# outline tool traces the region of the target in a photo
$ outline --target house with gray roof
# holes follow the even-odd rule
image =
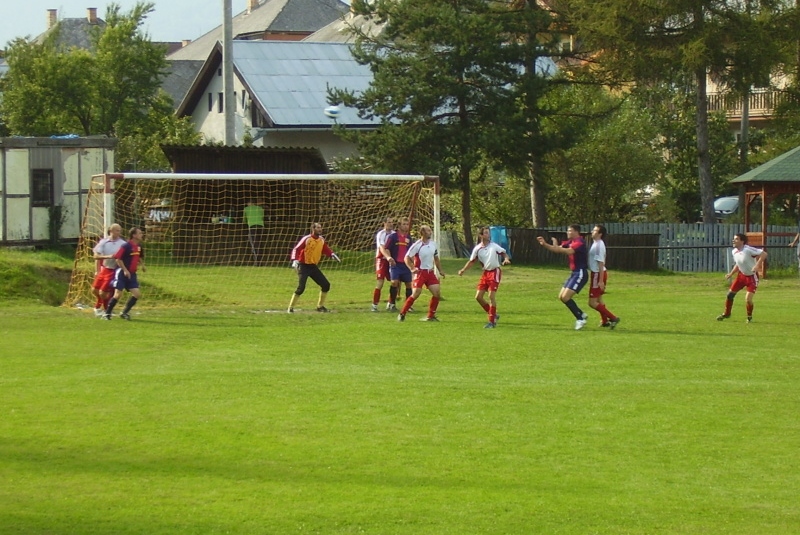
[[[349,12],[349,6],[340,0],[248,0],[248,9],[232,17],[231,24],[234,40],[259,40],[298,41],[341,17]],[[168,60],[206,60],[218,41],[223,41],[223,27],[220,25],[169,55]]]
[[[355,42],[356,31],[371,36],[377,36],[383,29],[386,24],[377,22],[375,20],[350,12],[313,33],[303,39],[304,41],[321,42],[328,42],[351,43]]]
[[[349,13],[349,6],[340,0],[248,0],[248,6],[246,10],[232,17],[231,23],[234,40],[258,40],[297,41],[302,39]],[[223,26],[218,26],[195,40],[185,42],[181,48],[168,52],[167,58],[169,63],[168,72],[162,87],[173,99],[174,104],[177,108],[203,64],[223,37]]]
[[[360,119],[355,109],[341,108],[340,115],[333,119],[326,115],[328,88],[344,89],[358,93],[367,89],[372,80],[372,74],[368,66],[360,65],[353,59],[349,44],[332,43],[262,41],[234,41],[232,55],[234,76],[236,144],[241,144],[247,136],[256,141],[254,146],[275,147],[316,147],[327,161],[337,156],[349,156],[355,152],[355,145],[334,135],[333,128],[336,123],[352,129],[375,129],[380,124],[378,119]],[[177,111],[179,116],[189,116],[207,144],[224,140],[224,104],[222,88],[221,46],[218,42]]]
[[[202,60],[180,60],[176,61],[168,61],[168,67],[160,87],[172,98],[173,105],[173,109],[176,110],[188,92],[205,62]]]
[[[105,21],[97,16],[97,8],[87,8],[87,16],[83,18],[68,18],[58,19],[58,9],[47,9],[47,28],[43,33],[34,38],[33,42],[40,44],[55,34],[56,45],[67,49],[74,48],[89,50],[93,49],[91,37],[93,32],[106,26]]]
[[[87,16],[83,18],[64,18],[59,21],[57,9],[47,9],[47,26],[43,32],[30,41],[42,45],[49,37],[54,37],[56,45],[65,49],[76,48],[89,50],[93,47],[91,37],[94,30],[104,28],[106,24],[104,20],[98,17],[96,8],[87,8]],[[8,71],[8,64],[4,58],[0,58],[0,77]]]

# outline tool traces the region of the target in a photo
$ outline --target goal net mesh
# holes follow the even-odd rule
[[[113,202],[113,222],[121,224],[126,239],[130,228],[139,227],[144,231],[143,249],[146,271],[138,273],[142,297],[136,308],[181,306],[188,307],[238,307],[284,310],[298,281],[290,265],[290,252],[300,238],[309,233],[313,221],[323,225],[323,237],[343,262],[323,260],[321,268],[332,284],[330,303],[369,303],[374,282],[375,236],[385,217],[410,217],[414,228],[423,224],[434,225],[434,185],[431,181],[386,178],[360,179],[323,175],[327,178],[269,179],[264,176],[229,179],[173,178],[166,174],[137,174],[135,178],[115,178],[112,196],[106,196],[104,175],[94,177],[87,197],[69,290],[64,305],[90,309],[94,302],[91,287],[94,274],[93,246],[106,234],[104,202]],[[316,286],[310,281],[301,303],[311,309],[316,301]],[[263,207],[263,226],[257,225],[260,209],[250,218],[252,206]]]

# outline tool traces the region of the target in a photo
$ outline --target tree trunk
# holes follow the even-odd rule
[[[711,172],[711,162],[709,148],[708,105],[706,72],[705,68],[700,68],[695,72],[697,86],[696,111],[697,124],[696,128],[697,140],[697,153],[698,170],[703,222],[711,224],[716,223],[713,205],[714,197],[713,184]]]
[[[750,109],[749,104],[751,92],[749,86],[744,92],[742,99],[742,106],[740,126],[739,153],[739,159],[740,163],[739,172],[741,175],[749,170],[748,162],[749,156],[749,115]]]
[[[471,214],[471,197],[470,174],[470,170],[463,168],[459,172],[461,184],[462,200],[461,206],[463,231],[467,247],[471,247],[474,243],[472,231]]]
[[[542,228],[548,226],[546,205],[545,202],[544,181],[542,177],[542,166],[539,158],[533,157],[529,171],[530,179],[530,188],[532,219],[532,226],[535,228]]]

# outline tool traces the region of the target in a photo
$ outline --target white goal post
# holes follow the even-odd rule
[[[92,249],[114,223],[121,224],[125,238],[129,228],[144,229],[144,255],[148,273],[141,277],[145,296],[142,307],[205,301],[223,306],[247,303],[249,298],[242,293],[257,291],[262,301],[270,301],[270,285],[282,287],[279,302],[284,300],[287,281],[280,283],[287,270],[265,273],[264,268],[287,268],[292,246],[310,230],[310,223],[320,222],[327,242],[342,259],[342,264],[327,264],[323,267],[339,284],[356,286],[368,279],[363,275],[374,273],[375,253],[375,235],[386,217],[410,219],[414,230],[424,223],[432,227],[435,241],[441,244],[440,183],[436,176],[355,174],[110,173],[94,176],[87,195],[71,282],[65,305],[72,306],[92,301],[91,286],[95,266]],[[222,296],[218,290],[224,286],[230,295]],[[213,285],[203,279],[213,273]],[[245,287],[237,294],[235,287]]]

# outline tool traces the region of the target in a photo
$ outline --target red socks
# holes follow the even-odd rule
[[[429,305],[428,313],[428,317],[432,317],[435,316],[436,310],[437,310],[440,299],[437,297],[432,297],[430,302]]]

